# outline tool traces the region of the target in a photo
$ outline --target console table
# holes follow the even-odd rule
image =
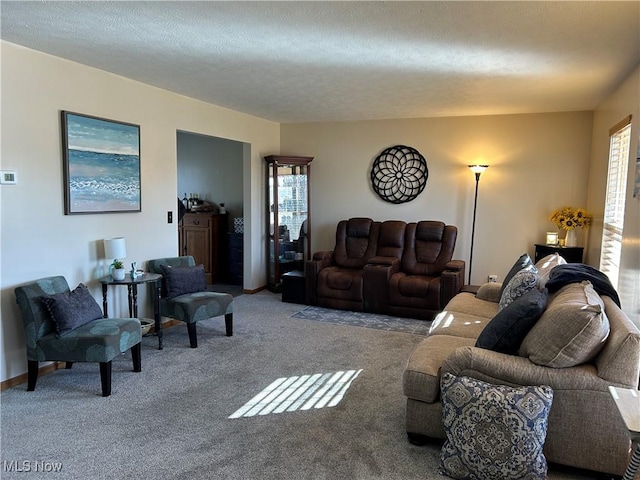
[[[162,275],[154,273],[146,273],[133,279],[129,275],[122,280],[115,280],[110,276],[101,278],[103,298],[103,307],[104,317],[108,318],[108,306],[107,297],[109,285],[118,286],[118,285],[127,286],[128,292],[128,298],[129,316],[133,318],[138,318],[137,291],[137,286],[140,284],[152,283],[154,287],[153,291],[154,305],[154,330],[158,338],[158,346],[159,350],[163,350],[163,341],[162,326],[160,314],[161,281]]]
[[[535,256],[534,263],[537,263],[541,259],[550,254],[557,253],[569,263],[583,263],[583,253],[584,247],[566,247],[553,245],[539,244],[535,244]]]

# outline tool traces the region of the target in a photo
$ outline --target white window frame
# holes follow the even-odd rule
[[[607,177],[600,261],[600,270],[608,276],[613,286],[617,289],[619,277],[620,263],[623,236],[627,178],[630,154],[631,134],[631,114],[611,128],[609,132],[610,138],[609,160]]]

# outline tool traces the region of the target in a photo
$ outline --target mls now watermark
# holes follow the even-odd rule
[[[37,461],[23,460],[17,461],[13,460],[9,461],[4,459],[2,467],[2,471],[6,473],[11,472],[22,472],[26,473],[33,472],[41,472],[48,473],[61,472],[63,465],[61,462]]]

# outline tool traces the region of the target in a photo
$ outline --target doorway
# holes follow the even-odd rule
[[[223,231],[215,236],[214,240],[206,248],[211,248],[221,264],[220,273],[213,282],[213,287],[217,292],[237,285],[241,290],[243,282],[243,219],[244,215],[243,192],[243,162],[246,146],[243,142],[189,132],[177,131],[177,186],[179,199],[198,199],[197,206],[192,210],[205,216],[226,212],[222,227]],[[179,232],[182,232],[182,221],[179,222]]]

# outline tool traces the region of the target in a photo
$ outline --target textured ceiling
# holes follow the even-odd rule
[[[593,110],[640,61],[640,1],[614,2],[457,2],[361,2],[183,2],[161,1],[133,2],[59,2],[1,1],[0,6],[2,39],[208,102],[278,122],[299,122]]]

